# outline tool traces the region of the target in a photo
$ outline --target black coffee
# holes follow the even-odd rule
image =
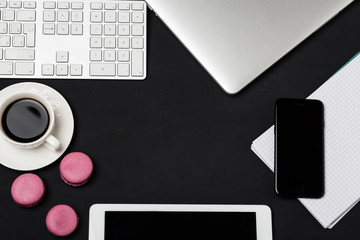
[[[48,113],[46,109],[42,104],[35,100],[31,99],[20,99],[10,104],[6,109],[2,117],[2,126],[6,134],[12,139],[18,142],[26,143],[30,142],[35,141],[41,137],[46,131],[48,127],[49,123],[49,117]]]

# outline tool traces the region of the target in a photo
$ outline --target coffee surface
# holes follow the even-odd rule
[[[5,111],[2,118],[2,126],[5,132],[10,138],[14,140],[22,143],[26,143],[35,141],[43,136],[47,130],[49,125],[49,117],[48,113],[46,109],[42,104],[35,100],[31,99],[20,99],[10,104]]]

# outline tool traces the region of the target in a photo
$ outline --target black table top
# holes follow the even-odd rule
[[[67,99],[74,113],[75,129],[73,140],[66,153],[80,151],[88,154],[93,159],[95,170],[92,179],[84,187],[74,188],[66,185],[59,176],[59,161],[34,172],[44,179],[47,191],[42,203],[34,208],[26,209],[17,206],[11,198],[10,189],[13,180],[22,173],[0,166],[0,239],[57,239],[46,230],[45,219],[47,212],[52,206],[62,203],[69,204],[78,212],[80,223],[75,233],[65,239],[88,239],[88,210],[93,203],[167,203],[240,204],[265,204],[271,207],[273,215],[273,236],[275,240],[302,239],[359,239],[360,206],[356,206],[331,230],[325,230],[298,200],[280,199],[274,192],[273,174],[267,167],[250,149],[251,142],[273,124],[273,104],[278,97],[289,97],[306,98],[360,50],[360,3],[356,1],[235,96],[226,95],[217,84],[157,17],[150,10],[148,16],[148,78],[144,81],[94,81],[50,80],[38,81],[56,89]],[[15,80],[0,80],[0,89],[21,81]]]

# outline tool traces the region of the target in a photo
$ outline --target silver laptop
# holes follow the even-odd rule
[[[227,93],[232,94],[236,93],[243,88],[298,44],[333,17],[353,0],[146,0],[149,6],[165,23]]]

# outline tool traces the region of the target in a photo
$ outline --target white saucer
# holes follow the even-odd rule
[[[8,142],[2,137],[0,137],[0,164],[15,170],[27,171],[39,169],[49,165],[58,159],[65,151],[69,145],[73,136],[74,124],[73,114],[69,105],[62,95],[55,90],[48,86],[40,83],[25,82],[12,85],[0,91],[0,103],[7,97],[17,92],[26,91],[34,91],[44,96],[53,107],[55,114],[55,127],[52,133],[61,143],[61,149],[58,151],[53,151],[44,146],[40,146],[32,149],[22,149]]]

